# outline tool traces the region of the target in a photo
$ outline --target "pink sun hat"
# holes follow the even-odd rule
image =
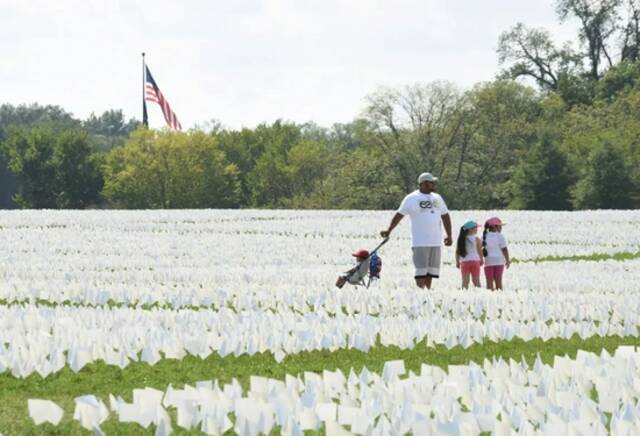
[[[486,221],[485,225],[490,226],[504,225],[507,224],[503,222],[497,217],[491,217]]]

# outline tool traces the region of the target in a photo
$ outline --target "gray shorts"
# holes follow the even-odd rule
[[[431,277],[438,278],[439,274],[441,259],[441,247],[412,247],[413,253],[413,260],[415,268],[415,278]]]

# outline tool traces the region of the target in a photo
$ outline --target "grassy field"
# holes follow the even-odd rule
[[[542,262],[565,261],[602,261],[606,260],[623,261],[640,258],[640,251],[636,252],[620,252],[612,254],[604,253],[595,253],[588,255],[560,256],[545,256],[523,261],[521,261],[516,258],[512,259],[514,263],[523,262],[532,262],[537,263]]]
[[[33,211],[6,217],[0,228],[7,244],[0,270],[1,284],[0,307],[14,309],[5,320],[7,326],[21,326],[26,312],[55,307],[69,309],[64,326],[80,324],[89,307],[173,311],[179,308],[202,311],[228,308],[237,312],[278,312],[279,306],[266,297],[274,294],[291,306],[281,308],[286,315],[301,307],[316,311],[315,288],[325,293],[343,266],[339,259],[350,260],[351,247],[378,238],[377,232],[366,231],[388,224],[388,213],[269,211],[200,211],[49,213]],[[533,363],[537,356],[550,365],[556,355],[575,357],[578,350],[612,353],[620,345],[640,346],[640,337],[601,336],[526,340],[516,337],[509,341],[475,343],[469,347],[426,346],[426,339],[409,349],[378,344],[365,352],[350,348],[289,354],[279,364],[271,353],[221,357],[215,352],[205,359],[190,355],[182,359],[161,359],[154,367],[138,360],[121,369],[97,360],[75,374],[68,366],[44,379],[35,373],[24,379],[14,377],[9,369],[0,374],[0,431],[5,435],[89,435],[73,417],[76,396],[95,395],[109,406],[109,393],[131,402],[133,389],[151,387],[164,391],[170,384],[177,389],[204,380],[217,380],[221,385],[237,379],[246,391],[251,375],[283,380],[285,376],[339,369],[345,374],[365,368],[380,373],[386,361],[404,360],[407,370],[418,372],[423,363],[443,368],[500,357]],[[520,238],[509,246],[515,265],[507,277],[505,294],[467,295],[456,293],[424,319],[427,323],[437,316],[459,322],[459,307],[469,320],[488,321],[471,310],[477,307],[508,312],[501,320],[525,323],[518,308],[535,309],[550,301],[546,312],[527,318],[562,325],[571,323],[596,325],[608,315],[615,332],[637,329],[637,264],[640,257],[636,212],[556,214],[505,211],[507,235]],[[382,255],[385,260],[382,285],[393,284],[378,295],[373,288],[365,297],[398,315],[413,314],[413,295],[402,291],[415,291],[408,248],[409,237],[406,229],[395,234],[398,240],[385,246]],[[35,425],[28,414],[27,399],[52,400],[66,411],[60,425]],[[119,435],[155,434],[154,424],[148,428],[120,422],[113,411],[100,427],[105,433]],[[459,272],[452,267],[452,251],[442,259],[444,272],[437,289],[455,291],[459,285]],[[343,310],[350,317],[362,296],[345,294],[345,300],[319,305],[317,311]],[[107,329],[86,336],[80,345],[89,346],[98,340],[110,340]],[[28,333],[48,335],[54,331],[46,324],[34,321]],[[43,357],[27,347],[11,358],[24,361]],[[174,420],[173,434],[202,434],[199,428],[187,431],[175,425],[175,409],[167,410]],[[146,340],[164,326],[159,322],[140,332]],[[280,334],[269,325],[258,332],[272,336]],[[236,324],[225,323],[224,334],[233,334]],[[21,331],[12,351],[29,335]],[[616,221],[616,233],[607,226],[611,220]],[[256,270],[254,258],[266,260]],[[116,327],[130,327],[122,317]],[[386,314],[373,311],[377,321]],[[433,330],[416,336],[436,335]],[[5,334],[5,346],[13,339]],[[519,291],[509,296],[510,287]]]
[[[88,365],[76,374],[67,367],[60,372],[43,379],[37,374],[24,379],[18,379],[6,373],[0,376],[0,430],[6,435],[72,435],[89,434],[72,418],[74,407],[73,398],[87,394],[94,394],[108,404],[108,394],[120,395],[127,401],[132,401],[133,388],[153,387],[164,391],[169,384],[177,387],[203,380],[219,380],[221,384],[229,382],[235,377],[246,389],[251,375],[282,379],[286,374],[297,375],[305,371],[340,370],[347,374],[352,367],[357,373],[364,367],[374,371],[381,371],[385,361],[403,359],[408,370],[419,371],[420,365],[424,363],[445,368],[450,364],[464,364],[474,361],[478,363],[496,356],[518,360],[524,359],[531,365],[538,354],[545,363],[551,363],[556,355],[575,357],[576,352],[580,349],[597,353],[606,350],[611,353],[620,345],[640,346],[640,337],[594,337],[584,340],[574,336],[571,340],[561,339],[523,341],[518,339],[506,342],[476,344],[466,349],[459,346],[448,350],[445,346],[427,347],[424,342],[418,343],[412,350],[395,347],[376,346],[367,353],[356,350],[320,351],[306,352],[286,357],[281,363],[277,363],[270,353],[241,357],[227,356],[223,359],[214,354],[205,359],[189,356],[181,360],[163,359],[152,367],[145,363],[135,362],[122,369],[99,362]],[[27,403],[28,398],[50,399],[66,410],[63,420],[57,427],[46,423],[36,427],[28,416]],[[136,424],[124,424],[117,422],[117,417],[113,414],[100,428],[108,434],[153,434],[154,426],[145,429]],[[174,434],[202,434],[194,429],[190,432],[174,426]]]

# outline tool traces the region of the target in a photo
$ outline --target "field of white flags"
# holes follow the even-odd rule
[[[306,372],[301,376],[278,380],[252,376],[248,390],[244,391],[237,381],[222,385],[215,381],[202,381],[176,389],[170,385],[164,390],[134,388],[131,403],[109,394],[108,406],[92,394],[76,398],[74,416],[86,430],[101,432],[99,425],[112,414],[122,423],[135,423],[145,428],[155,423],[157,434],[171,434],[172,422],[167,410],[174,410],[181,428],[198,428],[209,434],[221,434],[230,430],[240,434],[269,434],[277,427],[284,434],[301,434],[323,428],[327,434],[349,434],[345,427],[355,434],[385,435],[390,434],[479,434],[483,432],[555,435],[570,434],[607,434],[607,423],[614,434],[637,435],[640,431],[640,352],[633,347],[619,347],[613,357],[605,352],[600,355],[579,351],[575,360],[558,356],[550,366],[537,359],[531,368],[525,363],[512,360],[485,360],[482,364],[450,365],[446,373],[441,368],[422,364],[418,374],[406,370],[403,361],[387,361],[381,374],[369,372],[365,367],[359,374],[351,370],[347,375],[340,371]],[[58,423],[64,413],[53,401],[29,400],[29,413],[36,422]]]
[[[535,212],[527,211],[451,211],[455,238],[462,222],[498,216],[508,224],[503,229],[514,262],[504,275],[505,291],[460,290],[460,275],[454,264],[454,247],[443,248],[441,275],[430,292],[414,287],[408,218],[403,221],[380,251],[382,274],[370,287],[334,287],[336,276],[353,266],[352,252],[380,244],[379,231],[386,228],[394,211],[188,210],[182,211],[0,211],[0,431],[6,434],[75,433],[88,432],[163,434],[186,432],[259,434],[275,431],[291,434],[312,430],[335,434],[477,434],[481,432],[561,434],[639,433],[640,421],[640,353],[624,344],[640,345],[640,211]],[[562,345],[547,361],[518,359],[520,344],[535,344],[543,355],[547,344],[588,345],[603,340],[611,350],[580,351],[574,358],[562,357]],[[368,369],[361,361],[337,361],[337,356],[371,356],[383,350],[412,354],[412,370],[390,354]],[[447,353],[467,354],[466,363],[447,366]],[[501,346],[515,352],[516,361],[489,354]],[[291,363],[309,354],[314,368]],[[445,357],[438,367],[428,364],[436,352]],[[255,375],[238,369],[242,361],[255,367]],[[279,379],[264,375],[278,368]]]

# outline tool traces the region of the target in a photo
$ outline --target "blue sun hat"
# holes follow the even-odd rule
[[[472,220],[469,220],[462,225],[462,229],[467,230],[469,230],[477,227],[478,226],[476,222]]]

